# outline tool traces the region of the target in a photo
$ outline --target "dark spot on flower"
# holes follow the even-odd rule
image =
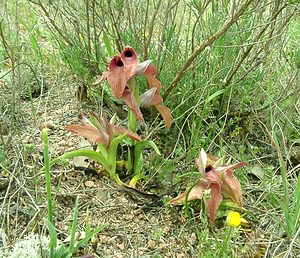
[[[122,63],[121,59],[118,59],[117,63],[115,64],[119,67],[120,67],[124,66],[123,61]]]
[[[124,56],[129,58],[133,56],[133,54],[132,50],[126,50],[124,54]]]
[[[208,165],[205,169],[205,173],[207,173],[209,172],[213,169],[212,165]]]

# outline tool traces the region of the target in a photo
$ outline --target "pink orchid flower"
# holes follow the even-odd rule
[[[235,169],[237,169],[246,165],[246,163],[242,162],[233,165],[228,162],[226,164],[222,164],[222,159],[219,159],[205,152],[204,149],[201,149],[199,156],[196,160],[197,167],[203,179],[195,185],[192,189],[188,188],[187,190],[176,197],[170,201],[170,204],[178,204],[187,201],[198,199],[202,199],[205,191],[207,190],[210,191],[210,199],[205,198],[204,202],[206,207],[207,213],[211,221],[214,222],[216,218],[217,211],[223,199],[223,195],[229,198],[236,203],[242,208],[242,195],[241,186],[237,178],[233,174]]]
[[[151,65],[149,60],[141,63],[138,61],[136,53],[132,47],[125,47],[120,56],[114,56],[108,66],[108,71],[101,76],[94,84],[99,84],[102,80],[107,79],[116,98],[122,99],[129,108],[136,116],[139,121],[144,122],[143,116],[130,87],[129,80],[135,76],[141,75],[144,76],[147,80],[150,90],[143,94],[142,95],[142,105],[153,105],[159,112],[163,118],[168,128],[171,127],[172,121],[172,117],[170,109],[162,104],[163,100],[160,96],[160,92],[162,87],[160,81],[156,78],[157,70],[155,66]]]
[[[127,136],[137,141],[141,141],[141,137],[138,135],[125,128],[113,125],[109,123],[105,115],[101,119],[97,114],[93,112],[91,114],[92,122],[86,118],[87,117],[82,114],[81,113],[83,125],[70,125],[65,127],[65,129],[72,132],[84,137],[91,142],[97,142],[102,144],[108,148],[115,135],[121,135],[125,133],[127,134]]]

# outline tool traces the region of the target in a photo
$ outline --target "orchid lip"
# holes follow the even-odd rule
[[[119,68],[120,67],[124,66],[123,61],[122,63],[121,59],[119,59],[116,64]]]
[[[212,165],[208,165],[205,169],[205,173],[207,173],[211,171],[212,171],[213,168]]]

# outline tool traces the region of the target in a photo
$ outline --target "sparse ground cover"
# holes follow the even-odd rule
[[[102,230],[80,248],[72,253],[74,257],[92,254],[97,257],[297,257],[300,252],[299,231],[300,199],[300,120],[299,79],[300,57],[299,41],[300,37],[299,1],[146,1],[142,4],[138,1],[49,1],[13,0],[0,3],[0,193],[0,257],[22,257],[18,250],[28,251],[26,257],[48,257],[51,228],[46,220],[49,216],[45,171],[44,146],[41,135],[42,128],[48,128],[50,160],[72,151],[84,148],[95,149],[98,143],[91,144],[82,137],[65,130],[65,126],[80,124],[80,113],[106,113],[109,119],[113,118],[114,124],[134,130],[144,140],[154,141],[161,155],[151,146],[143,149],[143,166],[137,180],[131,180],[136,175],[127,162],[136,143],[124,138],[117,148],[117,174],[124,184],[136,183],[135,188],[124,187],[118,180],[112,180],[100,163],[88,158],[77,157],[51,166],[51,195],[54,227],[60,245],[72,246],[72,231],[80,240],[88,232],[103,226]],[[149,92],[162,96],[164,104],[172,111],[172,126],[167,128],[157,109],[149,106],[140,109],[146,123],[137,122],[136,129],[132,118],[136,111],[127,120],[127,107],[111,88],[111,81],[104,80],[98,85],[93,84],[106,70],[113,55],[120,55],[125,46],[133,46],[140,61],[151,59],[158,72],[155,77],[162,83],[162,92]],[[204,194],[204,200],[193,200],[184,205],[170,205],[170,200],[197,184],[201,178],[195,160],[202,148],[215,156],[231,158],[233,164],[244,161],[248,165],[237,169],[234,174],[241,184],[243,199],[243,209],[226,200],[221,202],[214,225],[207,214],[205,202],[214,196],[212,192]],[[226,224],[226,216],[229,210],[238,211],[245,220],[237,229],[230,229]],[[137,81],[141,94],[148,90],[146,79],[138,76]],[[78,197],[78,217],[76,231],[74,225]],[[30,251],[37,242],[37,255]],[[28,241],[20,247],[26,237]],[[47,250],[41,253],[41,246]]]

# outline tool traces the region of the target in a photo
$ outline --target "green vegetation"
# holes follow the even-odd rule
[[[0,239],[0,256],[8,256],[21,239],[30,239],[31,234],[50,241],[49,257],[63,257],[56,254],[60,249],[64,256],[93,254],[97,257],[223,257],[296,257],[300,252],[300,89],[299,85],[300,53],[300,34],[299,1],[219,0],[158,1],[96,0],[79,1],[5,0],[0,2]],[[207,163],[201,178],[195,161],[201,149],[218,157],[231,157],[231,163],[246,162],[247,166],[235,171],[233,179],[240,182],[244,202],[233,203],[241,193],[225,194],[218,207],[214,207],[213,225],[208,217],[207,202],[213,195],[203,188],[211,164]],[[111,60],[118,61],[126,45],[132,47],[141,63],[132,75],[123,75],[124,87],[119,95],[110,77],[105,73]],[[241,225],[234,230],[226,227],[225,218],[230,210],[237,211],[242,215]],[[88,114],[92,112],[88,134],[78,125],[80,113]],[[186,189],[183,199],[190,201],[183,206],[173,206],[168,203]],[[201,198],[189,198],[188,194],[196,184],[201,191]],[[158,72],[148,74],[148,59]],[[48,127],[49,141],[44,131],[42,140],[40,131]],[[93,138],[95,129],[104,139]],[[128,89],[132,91],[133,98],[126,98]],[[86,137],[89,142],[65,129]],[[103,114],[107,114],[108,120],[102,121]],[[79,238],[80,232],[85,232],[85,236]],[[138,69],[141,76],[135,76]]]

